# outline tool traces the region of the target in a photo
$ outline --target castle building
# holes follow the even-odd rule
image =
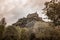
[[[36,13],[28,14],[27,17],[28,18],[38,17],[37,11]]]

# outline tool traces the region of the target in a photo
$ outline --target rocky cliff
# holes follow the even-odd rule
[[[41,22],[41,24],[45,24],[43,23],[47,24],[49,23],[44,22],[41,17],[38,17],[40,16],[36,13],[31,13],[33,14],[28,14],[26,18],[20,18],[17,22],[12,25],[16,26],[25,27],[33,27],[37,22]],[[39,25],[40,25],[40,24],[39,23]]]

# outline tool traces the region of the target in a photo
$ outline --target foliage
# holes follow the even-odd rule
[[[47,16],[48,16],[48,18],[52,20],[55,25],[60,25],[60,2],[56,2],[58,3],[51,1],[50,2],[46,2],[45,4],[46,8],[45,6],[44,11],[45,11]]]
[[[19,39],[22,40],[29,40],[31,38],[29,38],[31,34],[30,30],[27,28],[21,28],[17,26],[17,28],[16,26],[18,33],[19,31]]]
[[[8,26],[5,30],[3,36],[3,40],[18,40],[19,39],[18,32],[14,26]]]
[[[60,40],[60,29],[59,28],[49,27],[40,27],[40,26],[36,29],[35,30],[38,30],[34,32],[34,31],[33,32],[34,28],[21,28],[18,26],[9,26],[5,29],[3,37],[3,40]]]
[[[5,18],[2,18],[0,22],[0,40],[2,40],[5,27],[6,23]]]
[[[4,30],[4,26],[2,25],[0,25],[0,40],[2,40]]]
[[[5,18],[2,18],[0,22],[0,25],[4,25],[5,27],[6,23]]]
[[[44,28],[39,28],[37,29],[38,31],[37,30],[35,34],[37,39],[38,38],[41,40],[60,40],[60,30],[59,32],[60,29],[56,29],[52,27],[48,27]]]

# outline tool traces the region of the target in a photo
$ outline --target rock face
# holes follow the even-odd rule
[[[28,13],[27,18],[23,18],[19,19],[16,23],[12,24],[15,26],[24,27],[34,27],[34,28],[38,27],[36,28],[40,27],[43,28],[41,27],[45,28],[43,27],[48,27],[54,24],[49,22],[45,22],[42,20],[43,19],[39,17],[37,13],[31,13],[33,14],[29,14]]]
[[[34,26],[35,22],[38,21],[42,21],[42,18],[39,17],[37,13],[31,13],[33,14],[29,14],[28,13],[27,18],[22,18],[20,19],[15,23],[12,25],[23,27],[30,27]]]
[[[32,21],[28,23],[25,25],[28,27],[33,27],[35,23],[35,21]]]

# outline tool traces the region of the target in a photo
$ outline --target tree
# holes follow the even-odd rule
[[[3,36],[3,40],[19,40],[19,36],[18,32],[14,26],[8,26],[5,30]]]
[[[5,28],[6,22],[5,23],[5,18],[2,18],[0,22],[0,40],[2,40],[3,34]]]
[[[45,4],[46,8],[45,6],[44,11],[48,17],[48,19],[51,19],[55,25],[60,25],[60,2],[56,2],[59,0],[51,0],[50,2],[46,2]]]
[[[5,26],[6,24],[5,18],[2,18],[0,22],[0,24]]]
[[[4,26],[2,25],[0,25],[0,40],[2,40],[4,30]]]

